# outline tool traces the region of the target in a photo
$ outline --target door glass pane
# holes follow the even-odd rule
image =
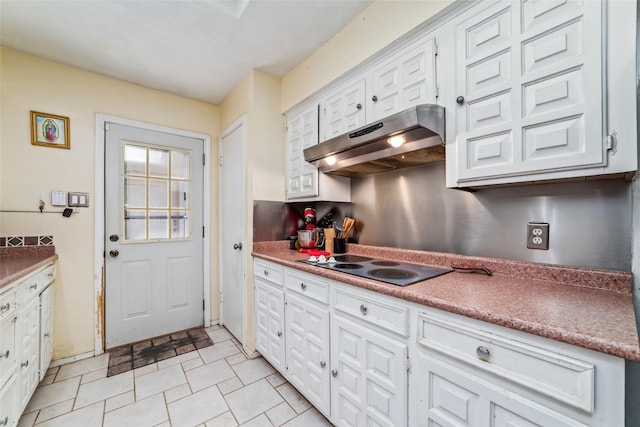
[[[171,217],[171,239],[181,239],[189,237],[189,232],[188,234],[189,227],[187,211],[183,210],[172,210]]]
[[[168,186],[169,182],[166,180],[149,179],[149,208],[168,208]]]
[[[146,176],[146,148],[138,146],[126,144],[124,148],[124,168],[125,174],[130,175],[139,175]]]
[[[169,222],[168,211],[164,210],[154,210],[149,212],[149,239],[169,239],[169,231],[168,226]]]
[[[185,180],[189,178],[189,157],[188,153],[174,150],[171,154],[171,177],[174,179],[180,179]]]
[[[127,209],[124,216],[125,230],[125,240],[146,240],[146,210],[133,210]]]
[[[169,150],[158,149],[154,148],[149,148],[149,176],[168,178],[169,174]]]
[[[171,184],[172,188],[171,193],[171,208],[186,208],[188,204],[187,190],[188,186],[187,182],[181,181],[172,181]]]
[[[146,208],[146,179],[142,178],[125,177],[124,184],[124,206],[130,208]]]

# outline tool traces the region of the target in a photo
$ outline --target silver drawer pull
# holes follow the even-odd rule
[[[322,368],[326,367],[326,363],[325,361],[321,361],[320,364],[320,365]]]
[[[8,358],[10,353],[9,349],[8,351],[7,349],[4,353],[0,353],[0,359],[4,358]]]
[[[268,276],[269,273],[268,270],[264,270],[264,275],[267,276]]]
[[[29,289],[36,290],[38,286],[38,284],[34,284],[30,286]]]
[[[360,310],[363,315],[366,315],[367,313],[367,305],[366,307],[363,303],[360,307]]]
[[[305,290],[307,286],[306,284],[302,283],[301,282],[300,286],[302,290]]]
[[[50,337],[50,333],[45,333],[44,336],[46,338]]]
[[[3,304],[5,305],[0,306],[0,312],[4,312],[9,310],[11,308],[11,304],[9,303]]]
[[[281,337],[282,336],[282,332],[280,331],[278,331],[277,334],[278,337]]]
[[[331,375],[334,377],[337,377],[338,373],[338,371],[334,369],[334,370],[331,371]]]
[[[48,278],[52,278],[54,275],[54,273],[53,272],[49,272],[47,275]]]
[[[483,346],[479,346],[478,348],[477,346],[476,352],[477,356],[482,360],[488,360],[490,357],[490,351],[487,347]]]
[[[8,425],[8,416],[5,416],[5,418],[1,420],[0,421],[0,426],[4,426]]]
[[[27,361],[26,361],[22,363],[21,362],[21,367],[28,367],[29,363],[28,359]]]

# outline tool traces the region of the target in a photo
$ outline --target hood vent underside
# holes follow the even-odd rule
[[[304,156],[306,161],[315,165],[321,172],[351,177],[368,175],[445,159],[445,111],[444,107],[433,104],[421,104],[368,125],[305,149]],[[398,146],[390,145],[396,141],[400,141]]]

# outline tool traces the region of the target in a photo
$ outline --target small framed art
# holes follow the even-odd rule
[[[32,145],[36,145],[66,149],[70,149],[70,137],[69,118],[63,116],[33,111],[31,111],[31,129]]]

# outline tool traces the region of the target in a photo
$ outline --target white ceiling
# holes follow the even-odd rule
[[[111,77],[191,98],[218,104],[234,86],[254,68],[276,76],[284,76],[296,65],[328,40],[356,15],[370,4],[373,0],[172,0],[168,1],[134,0],[0,0],[0,42],[3,46]]]

